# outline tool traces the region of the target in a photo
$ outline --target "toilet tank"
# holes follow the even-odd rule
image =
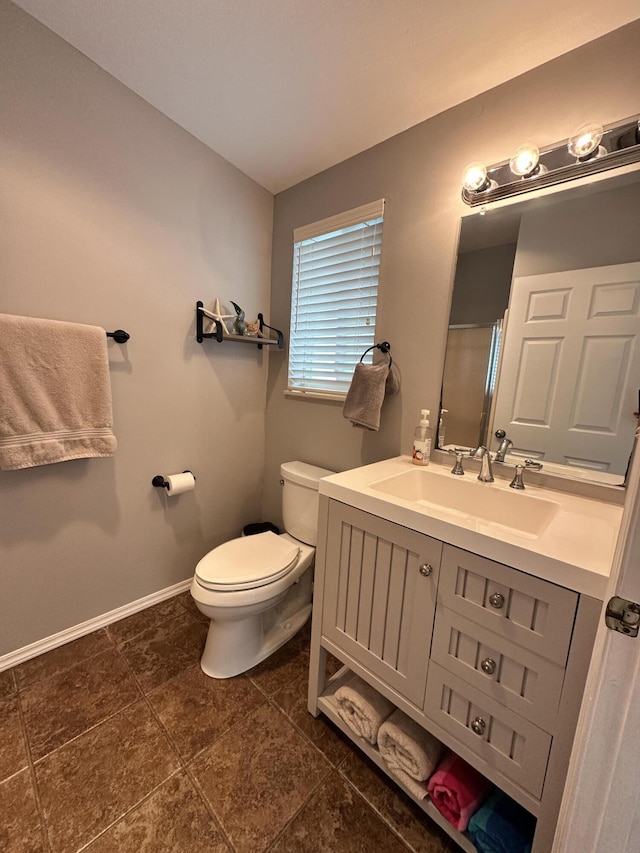
[[[298,540],[309,545],[315,545],[317,536],[318,492],[320,479],[336,472],[297,461],[282,464],[280,470],[283,483],[282,502],[283,521],[286,532]]]

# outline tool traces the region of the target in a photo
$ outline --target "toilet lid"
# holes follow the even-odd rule
[[[301,549],[286,539],[269,531],[259,534],[233,539],[215,548],[203,557],[197,565],[195,573],[198,580],[202,585],[210,589],[222,591],[232,591],[263,586],[276,580],[283,576],[296,564]]]

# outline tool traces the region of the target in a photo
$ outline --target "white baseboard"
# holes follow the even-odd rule
[[[189,578],[174,585],[161,590],[84,622],[9,653],[0,657],[0,672],[13,667],[23,662],[122,619],[128,616],[174,596],[188,589],[193,579]]]

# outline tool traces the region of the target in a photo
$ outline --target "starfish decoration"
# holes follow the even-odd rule
[[[234,319],[236,315],[234,314],[222,314],[220,303],[218,298],[216,298],[213,311],[210,312],[214,319],[219,321],[221,323],[224,333],[228,335],[230,334],[228,329],[224,321],[227,319]]]

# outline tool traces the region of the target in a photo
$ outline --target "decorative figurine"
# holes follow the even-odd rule
[[[256,336],[262,338],[268,337],[260,330],[260,323],[257,318],[256,321],[252,322],[246,321],[246,336]]]
[[[240,336],[246,335],[247,331],[247,326],[245,320],[245,313],[235,302],[231,301],[237,315],[232,326],[233,333]]]

